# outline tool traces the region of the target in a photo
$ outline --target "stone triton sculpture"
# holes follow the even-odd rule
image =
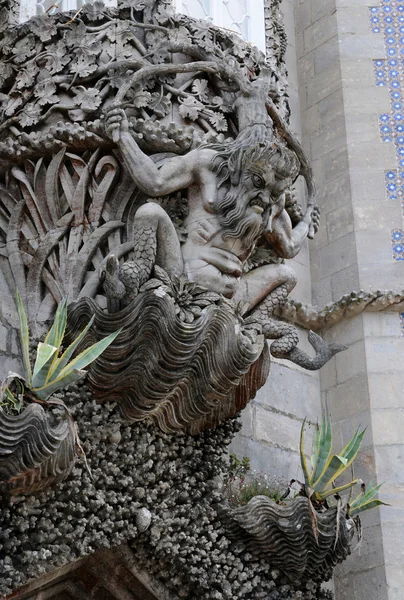
[[[336,345],[327,346],[317,334],[308,335],[316,354],[312,358],[298,348],[298,330],[279,316],[296,282],[295,274],[284,261],[297,255],[306,239],[314,236],[320,223],[311,171],[303,150],[287,126],[288,104],[277,70],[282,46],[267,58],[233,34],[180,15],[173,15],[167,3],[141,0],[108,10],[97,5],[86,5],[74,20],[64,14],[38,17],[22,27],[9,28],[2,20],[0,96],[2,107],[0,120],[1,278],[4,318],[16,326],[15,295],[18,288],[28,309],[32,329],[49,319],[64,296],[70,301],[69,336],[76,335],[94,314],[97,322],[87,340],[94,340],[122,327],[122,334],[89,370],[88,384],[99,401],[118,401],[127,420],[154,419],[166,431],[185,429],[193,434],[239,412],[263,384],[269,372],[269,355],[265,339],[271,340],[270,353],[309,369],[318,369],[343,347]],[[304,211],[291,191],[299,175],[305,176],[309,197]]]

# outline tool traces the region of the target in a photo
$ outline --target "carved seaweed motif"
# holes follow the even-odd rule
[[[316,513],[318,530],[318,540],[316,540],[313,529],[313,517],[306,497],[296,498],[281,507],[265,496],[256,496],[246,505],[236,509],[222,510],[222,517],[226,525],[229,536],[234,540],[242,543],[247,551],[265,559],[272,566],[278,568],[294,580],[323,582],[331,578],[333,568],[350,554],[350,545],[353,534],[353,527],[349,530],[345,519],[341,518],[338,540],[336,544],[337,508],[331,508],[323,513]]]
[[[17,416],[6,415],[0,408],[0,489],[14,495],[31,493],[46,489],[50,485],[67,477],[73,466],[76,454],[75,445],[75,434],[73,421],[66,419],[54,426],[50,422],[49,414],[38,404],[30,404]]]
[[[268,374],[269,359],[262,335],[254,335],[240,323],[232,310],[225,304],[209,304],[195,321],[187,323],[181,321],[172,298],[160,288],[140,293],[137,299],[119,313],[105,314],[94,301],[84,299],[70,306],[68,336],[74,337],[94,313],[95,325],[88,337],[88,344],[121,327],[123,331],[117,339],[89,369],[88,386],[100,401],[117,401],[128,421],[137,421],[149,418],[156,422],[163,431],[172,432],[182,429],[194,434],[235,414],[242,409],[264,383]]]

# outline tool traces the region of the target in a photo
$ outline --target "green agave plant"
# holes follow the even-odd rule
[[[32,371],[29,354],[29,334],[28,323],[24,307],[20,296],[17,291],[17,303],[20,321],[20,330],[26,386],[40,399],[45,401],[55,392],[75,382],[87,373],[83,369],[96,359],[114,340],[119,335],[120,329],[85,350],[72,359],[75,352],[93,323],[94,316],[78,337],[61,354],[61,349],[67,322],[67,299],[63,300],[57,309],[53,325],[43,341],[38,344],[37,352],[34,366]],[[7,385],[3,391],[3,401],[15,407],[21,395],[16,398]]]
[[[375,498],[376,495],[383,484],[376,485],[371,485],[367,487],[363,484],[361,493],[357,495],[354,500],[350,500],[347,506],[347,517],[353,518],[362,512],[366,511],[381,505],[389,506],[390,505],[380,500]]]
[[[353,462],[357,455],[366,430],[361,432],[357,431],[348,443],[338,455],[332,453],[332,433],[331,420],[324,418],[321,426],[316,425],[313,440],[313,448],[311,458],[311,471],[309,468],[304,450],[305,434],[305,420],[302,426],[300,441],[300,451],[301,463],[305,480],[304,489],[304,493],[315,502],[324,502],[327,497],[338,494],[343,491],[348,490],[358,483],[358,479],[353,480],[340,486],[335,486],[335,480],[345,472]]]
[[[378,506],[387,504],[375,498],[382,484],[376,486],[371,484],[367,489],[362,480],[352,478],[349,482],[339,486],[335,486],[335,480],[344,473],[351,466],[359,451],[366,430],[357,431],[338,456],[332,453],[332,428],[330,419],[323,418],[322,425],[315,427],[311,460],[311,471],[309,468],[304,451],[305,431],[305,421],[302,425],[300,443],[300,449],[301,463],[306,483],[302,487],[303,493],[314,502],[323,504],[329,496],[337,495],[341,492],[350,489],[350,499],[346,506],[346,516],[351,519],[360,513]],[[361,483],[361,491],[352,501],[352,489],[357,483]]]

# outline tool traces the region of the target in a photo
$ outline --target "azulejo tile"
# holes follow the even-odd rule
[[[385,172],[385,181],[387,198],[392,201],[400,201],[402,206],[404,219],[404,73],[404,0],[380,0],[380,6],[370,7],[370,28],[373,33],[384,35],[387,58],[378,58],[374,60],[375,84],[380,87],[388,87],[390,94],[391,108],[390,112],[381,114],[379,118],[380,135],[383,142],[394,143],[396,149],[397,163],[398,169],[393,168]],[[391,233],[392,256],[395,261],[404,261],[404,229],[395,229]],[[404,333],[404,312],[402,318],[402,328]]]

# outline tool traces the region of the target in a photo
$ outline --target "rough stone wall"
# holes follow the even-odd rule
[[[390,111],[388,89],[375,86],[373,59],[386,57],[382,37],[371,34],[369,22],[369,7],[379,3],[368,0],[298,0],[295,7],[296,41],[304,146],[310,151],[316,178],[323,225],[311,248],[313,301],[322,305],[354,289],[401,289],[403,285],[403,264],[393,260],[391,248],[391,231],[402,219],[400,203],[387,200],[385,190],[385,171],[396,167],[394,144],[381,143],[378,121],[379,114]],[[368,427],[356,474],[366,480],[386,481],[381,497],[395,506],[372,511],[363,516],[364,540],[360,555],[339,568],[336,580],[336,600],[398,600],[402,598],[403,556],[403,470],[401,461],[403,424],[402,419],[404,381],[401,356],[404,346],[398,314],[384,314],[365,314],[334,327],[328,334],[329,340],[345,343],[350,347],[324,367],[320,377],[324,404],[333,421],[336,441],[346,440],[360,424]]]

